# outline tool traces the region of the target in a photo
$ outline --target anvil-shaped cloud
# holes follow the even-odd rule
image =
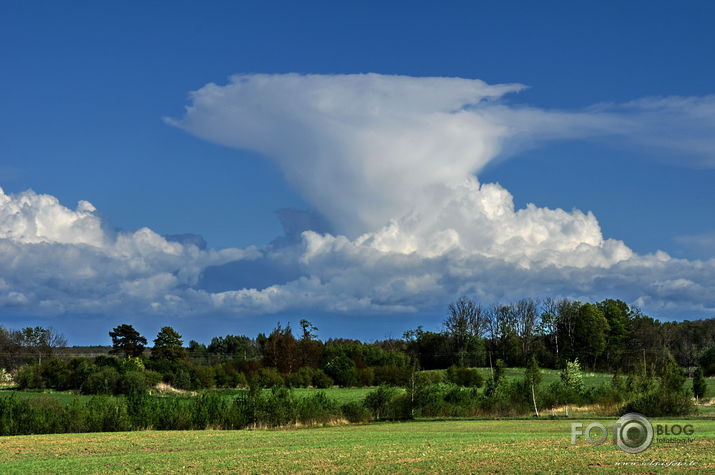
[[[367,75],[236,75],[225,85],[208,84],[192,94],[185,116],[167,121],[200,138],[232,147],[256,151],[278,164],[287,179],[329,223],[328,227],[298,230],[293,219],[288,236],[267,246],[247,249],[205,250],[189,241],[179,242],[144,229],[134,232],[115,232],[86,201],[70,211],[50,196],[28,192],[18,195],[0,194],[0,305],[8,312],[20,309],[25,313],[112,312],[122,309],[144,314],[257,314],[308,310],[354,314],[414,312],[440,306],[462,293],[487,301],[545,295],[584,298],[619,297],[652,311],[715,314],[715,261],[677,260],[664,253],[637,255],[622,241],[605,238],[593,213],[529,206],[516,210],[510,193],[498,184],[480,183],[476,175],[490,162],[546,140],[593,138],[630,142],[634,145],[675,150],[692,165],[715,166],[715,98],[652,98],[619,105],[601,104],[582,111],[552,111],[508,104],[503,96],[523,90],[519,84],[490,85],[478,80]],[[248,268],[258,283],[250,284],[243,275]],[[320,223],[303,215],[299,222]]]

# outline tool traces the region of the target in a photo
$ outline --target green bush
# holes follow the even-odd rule
[[[130,395],[145,394],[148,389],[145,374],[139,371],[129,371],[119,376],[115,388],[115,394],[121,394]]]
[[[358,370],[357,374],[358,384],[363,387],[372,386],[374,385],[375,377],[375,369],[367,367],[369,368],[363,368]]]
[[[333,379],[329,376],[322,370],[318,369],[313,374],[312,381],[312,385],[316,388],[322,389],[326,389],[332,387],[334,383]]]
[[[446,370],[446,378],[448,381],[460,386],[469,387],[482,387],[484,380],[478,370],[474,369],[457,367],[453,365]]]
[[[325,366],[325,371],[333,380],[338,385],[344,387],[349,387],[357,385],[357,371],[355,363],[351,358],[343,354],[339,354],[328,361]]]
[[[148,388],[153,388],[162,381],[163,377],[159,372],[151,370],[147,370],[143,372],[145,381]]]
[[[343,415],[349,422],[354,423],[363,423],[371,421],[371,413],[369,409],[359,402],[354,401],[346,404],[341,407],[341,411]]]
[[[116,392],[119,375],[118,371],[113,366],[104,366],[104,367],[93,373],[88,376],[85,382],[80,389],[81,389],[82,394],[112,394]]]
[[[299,399],[297,409],[297,420],[303,424],[325,424],[336,421],[342,414],[340,408],[335,401],[329,398],[321,391],[310,396]]]
[[[126,431],[132,428],[131,420],[128,413],[128,409],[126,399],[121,397],[103,396],[97,396],[89,399],[87,403],[87,432],[105,432]],[[106,368],[110,370],[115,368]]]
[[[409,380],[410,376],[410,369],[407,367],[401,367],[394,365],[386,365],[382,366],[378,366],[374,368],[374,383],[380,385],[405,386]]]
[[[276,369],[272,368],[262,368],[257,372],[256,376],[258,384],[262,387],[267,388],[280,387],[284,386],[284,381],[283,377]]]
[[[312,369],[307,367],[301,367],[296,373],[288,374],[284,376],[285,382],[288,387],[295,388],[304,388],[310,386],[312,381]]]
[[[443,371],[431,370],[426,371],[421,371],[417,373],[417,384],[421,386],[429,385],[433,384],[437,384],[445,382],[445,377]]]
[[[379,388],[367,394],[364,400],[363,405],[370,410],[375,420],[385,420],[404,419],[410,417],[411,411],[408,398],[406,394],[400,394],[397,388],[386,386],[380,386]]]
[[[17,371],[14,378],[17,384],[20,389],[43,389],[45,386],[44,378],[42,377],[39,365],[34,364],[21,367]]]
[[[292,394],[287,388],[283,387],[274,386],[268,394],[263,395],[259,398],[256,410],[256,420],[259,425],[270,427],[284,426],[295,423],[297,416],[297,404]]]

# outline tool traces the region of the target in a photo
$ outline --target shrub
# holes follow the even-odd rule
[[[71,374],[70,375],[69,387],[75,389],[80,389],[85,382],[88,376],[99,369],[87,358],[74,358],[69,361],[68,366]]]
[[[462,368],[455,366],[451,366],[446,373],[446,379],[451,382],[457,385],[467,387],[482,387],[484,380],[477,369]]]
[[[324,389],[332,387],[334,383],[333,379],[329,376],[322,370],[318,369],[313,373],[312,384],[315,388]]]
[[[144,375],[145,381],[148,388],[153,388],[163,380],[162,376],[159,372],[151,370],[145,370]]]
[[[257,423],[270,427],[283,426],[296,422],[297,412],[297,405],[292,394],[287,388],[274,386],[268,394],[259,398],[256,410],[256,417]]]
[[[342,414],[340,409],[336,402],[328,397],[322,391],[298,400],[297,415],[298,421],[304,424],[325,424],[337,420]]]
[[[97,396],[91,398],[87,403],[87,431],[92,432],[105,432],[126,431],[132,428],[131,420],[128,413],[127,403],[125,398],[106,396]]]
[[[355,386],[357,382],[357,371],[355,363],[351,358],[343,354],[339,354],[328,361],[324,368],[326,372],[334,381],[337,385],[345,387],[351,386]]]
[[[0,384],[8,384],[13,382],[12,376],[11,375],[6,369],[2,368],[0,368]]]
[[[405,386],[409,380],[410,376],[410,369],[407,367],[401,367],[394,365],[386,365],[382,366],[374,367],[374,375],[375,373],[374,382],[375,384],[384,385]]]
[[[579,393],[583,392],[585,387],[583,381],[580,364],[577,358],[572,362],[567,361],[565,366],[560,375],[561,381],[563,385]]]
[[[358,402],[353,401],[346,404],[341,407],[341,411],[343,415],[349,422],[354,423],[363,423],[371,421],[371,411],[362,404]]]
[[[262,387],[268,388],[279,387],[284,386],[284,380],[281,374],[274,368],[263,368],[258,371],[256,375],[258,384]]]
[[[215,372],[212,366],[194,366],[192,368],[193,378],[192,385],[193,389],[207,389],[215,387]]]
[[[193,426],[198,429],[204,429],[209,427],[216,428],[220,428],[225,426],[226,422],[224,418],[228,411],[229,400],[214,392],[204,392],[192,401],[194,407],[193,422]]]
[[[102,355],[95,357],[94,364],[97,366],[103,367],[107,366],[119,370],[121,364],[119,359],[113,356]]]
[[[693,393],[697,400],[701,399],[706,395],[707,389],[707,383],[704,377],[704,372],[702,367],[698,367],[695,374],[693,381]]]
[[[130,357],[120,361],[118,369],[122,372],[139,371],[145,371],[145,366],[142,359],[137,357]]]
[[[80,389],[81,389],[82,394],[112,394],[116,392],[116,388],[119,377],[118,371],[114,367],[106,366],[89,375]]]
[[[401,396],[396,388],[387,386],[380,386],[379,388],[367,394],[363,403],[366,408],[370,410],[375,420],[388,419],[401,419],[406,417],[405,411],[409,414],[409,410],[406,405],[407,399],[403,393]]]
[[[71,373],[67,364],[63,361],[54,359],[44,361],[40,367],[41,374],[44,381],[45,387],[60,390],[65,390],[70,388]]]
[[[429,371],[422,371],[417,374],[417,384],[421,386],[437,384],[445,382],[445,377],[443,371],[431,370]]]
[[[143,394],[147,392],[148,387],[144,373],[137,371],[130,371],[121,375],[117,380],[115,391],[116,394],[134,395]]]
[[[375,379],[375,369],[367,367],[367,368],[359,369],[357,373],[358,384],[361,386],[373,386]]]
[[[41,389],[45,387],[45,382],[42,376],[38,365],[30,365],[24,366],[18,369],[15,375],[15,381],[20,389]]]
[[[302,367],[295,373],[289,374],[284,376],[285,381],[286,385],[292,388],[297,387],[304,388],[310,386],[312,381],[312,372],[311,368],[306,367]]]

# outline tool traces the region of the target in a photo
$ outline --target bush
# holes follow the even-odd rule
[[[411,411],[409,405],[409,400],[405,394],[400,394],[396,388],[387,386],[381,386],[377,389],[367,394],[363,403],[366,408],[370,410],[375,420],[402,419],[410,417]]]
[[[287,388],[274,386],[268,394],[259,398],[256,410],[256,419],[258,424],[270,427],[285,426],[295,422],[297,415],[297,404],[292,394]]]
[[[358,370],[357,375],[359,385],[364,387],[369,386],[373,386],[375,379],[375,370],[372,368],[365,368]]]
[[[45,387],[60,390],[65,390],[70,388],[71,374],[67,364],[63,361],[55,359],[51,359],[42,363],[40,370],[44,383]]]
[[[407,367],[401,367],[393,365],[387,365],[383,366],[374,367],[374,383],[380,385],[406,386],[410,376],[410,369]]]
[[[293,388],[297,387],[300,388],[304,388],[310,386],[312,381],[312,372],[311,368],[306,367],[302,367],[295,373],[289,374],[284,376],[284,379],[287,386]]]
[[[41,389],[45,387],[45,382],[42,376],[38,365],[30,365],[24,366],[18,369],[15,375],[15,381],[20,389]]]
[[[80,389],[81,389],[82,394],[112,394],[116,392],[117,383],[119,378],[119,373],[113,366],[106,366],[101,369],[89,375]]]
[[[162,376],[159,372],[151,370],[145,370],[144,375],[145,381],[148,388],[153,388],[163,380]]]
[[[312,384],[315,388],[324,389],[332,387],[334,383],[333,379],[329,376],[322,370],[319,369],[314,372],[312,380]]]
[[[355,386],[357,382],[357,371],[355,363],[351,358],[343,354],[339,354],[328,361],[325,367],[325,371],[333,380],[338,385],[344,387]]]
[[[256,376],[258,384],[262,387],[267,388],[280,387],[284,386],[284,380],[282,376],[276,369],[272,368],[262,368],[257,372]]]
[[[353,401],[342,406],[341,411],[343,415],[349,422],[354,423],[365,423],[371,421],[371,411],[362,404],[358,402]]]
[[[638,395],[619,409],[619,413],[623,414],[631,412],[637,412],[649,417],[676,416],[685,416],[693,413],[696,410],[691,397],[686,391],[664,391],[660,389]]]
[[[122,372],[138,371],[140,372],[145,370],[145,366],[142,359],[137,357],[130,357],[120,361],[118,369]]]
[[[117,380],[115,391],[116,394],[137,395],[145,394],[148,389],[145,374],[139,371],[130,371],[121,375]]]
[[[420,371],[417,375],[417,384],[421,386],[437,384],[445,382],[445,377],[443,371],[432,370],[427,371]]]
[[[192,384],[192,389],[209,389],[215,387],[215,372],[212,366],[196,366],[191,368],[193,373]]]
[[[87,404],[87,426],[86,430],[89,432],[105,432],[126,431],[132,428],[131,420],[128,413],[127,403],[125,398],[106,396],[98,396],[90,399]],[[110,370],[115,368],[106,368]]]
[[[451,366],[446,372],[446,379],[454,384],[465,387],[481,387],[484,381],[479,371],[475,369],[463,368],[455,366]]]
[[[340,409],[336,402],[328,397],[322,391],[303,398],[298,401],[297,416],[298,421],[304,424],[325,424],[336,421],[342,414]]]

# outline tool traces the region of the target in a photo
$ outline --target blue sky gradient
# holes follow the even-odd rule
[[[78,200],[89,200],[114,227],[130,231],[146,226],[161,234],[197,233],[214,249],[268,244],[284,233],[275,211],[284,208],[311,210],[311,205],[282,175],[277,166],[256,153],[209,143],[166,123],[163,117],[182,117],[188,93],[212,82],[223,84],[235,73],[296,73],[333,74],[366,73],[477,78],[491,84],[519,82],[530,87],[503,100],[547,110],[579,111],[598,103],[623,103],[647,96],[704,96],[715,93],[715,3],[704,1],[668,2],[448,2],[221,2],[8,2],[0,4],[0,80],[3,112],[0,116],[0,186],[9,194],[29,189],[54,196],[71,209]],[[677,258],[706,259],[715,257],[715,167],[697,166],[677,154],[595,138],[543,143],[507,159],[492,161],[479,176],[481,183],[498,182],[513,194],[517,208],[532,202],[546,207],[593,211],[606,238],[620,239],[640,255],[662,250]],[[144,317],[125,312],[29,316],[21,310],[4,309],[2,322],[10,326],[34,323],[50,324],[68,334],[72,343],[105,342],[109,326],[129,319],[149,334],[169,321],[191,338],[200,339],[227,332],[252,334],[270,329],[279,319],[297,322],[306,311],[283,311],[248,317],[229,315]],[[381,317],[353,312],[339,315],[317,308],[312,309],[324,336],[339,334],[373,338],[398,335],[422,321],[436,328],[443,315],[444,301],[415,313]],[[662,313],[662,318],[682,318],[694,315]]]

